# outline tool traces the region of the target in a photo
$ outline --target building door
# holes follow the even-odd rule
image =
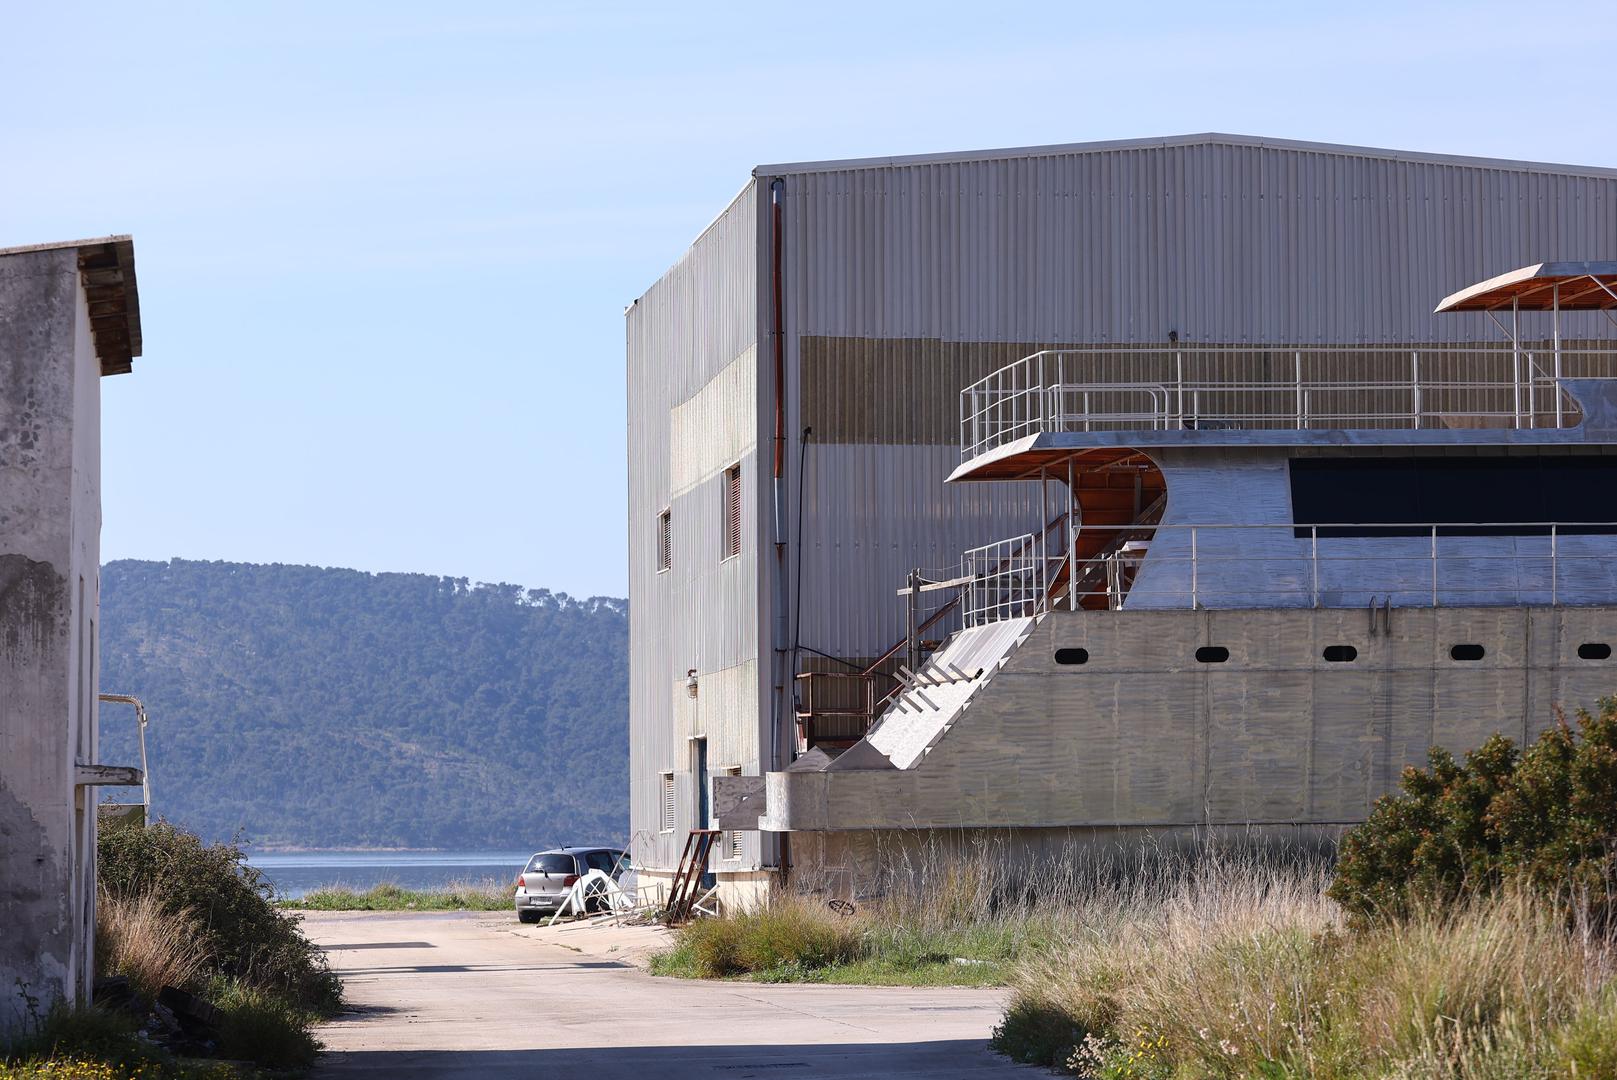
[[[697,798],[695,828],[702,829],[711,829],[711,783],[708,770],[707,742],[705,738],[695,738],[693,742],[692,750],[693,758],[693,773],[697,789]],[[712,887],[713,876],[710,868],[712,853],[710,849],[707,863],[703,866],[702,885],[704,889]]]
[[[693,739],[693,772],[697,787],[697,809],[695,827],[699,829],[710,829],[710,784],[707,761],[707,743],[705,738]]]

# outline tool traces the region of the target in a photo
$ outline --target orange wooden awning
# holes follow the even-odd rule
[[[1517,269],[1465,288],[1445,298],[1434,310],[1438,313],[1457,311],[1508,311],[1514,307],[1524,311],[1617,310],[1617,261],[1593,262],[1546,262]]]

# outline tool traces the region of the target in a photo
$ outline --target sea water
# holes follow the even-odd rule
[[[305,852],[250,852],[247,862],[265,875],[282,898],[297,899],[316,887],[341,884],[361,891],[381,883],[394,883],[406,889],[432,889],[460,881],[492,881],[512,885],[532,853],[524,852],[431,851],[427,852],[358,851],[309,851]]]

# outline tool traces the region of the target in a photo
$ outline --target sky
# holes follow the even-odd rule
[[[627,586],[623,313],[764,163],[1217,132],[1617,167],[1617,130],[1608,79],[1617,33],[1610,2],[1554,5],[1377,3],[816,3],[811,5],[326,3],[98,4],[0,0],[0,246],[133,233],[146,349],[132,373],[103,380],[103,557],[298,563],[431,573],[587,595],[624,595]]]

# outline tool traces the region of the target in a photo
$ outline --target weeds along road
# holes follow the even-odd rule
[[[880,988],[687,981],[652,977],[624,958],[646,947],[651,931],[521,928],[510,915],[479,913],[314,913],[307,914],[304,927],[342,976],[351,1010],[317,1031],[327,1047],[315,1078],[375,1077],[434,1078],[587,1076],[594,1080],[666,1078],[827,1077],[980,1077],[1040,1074],[1039,1070],[1014,1066],[985,1048],[992,1026],[999,1020],[1003,991],[959,988]]]

